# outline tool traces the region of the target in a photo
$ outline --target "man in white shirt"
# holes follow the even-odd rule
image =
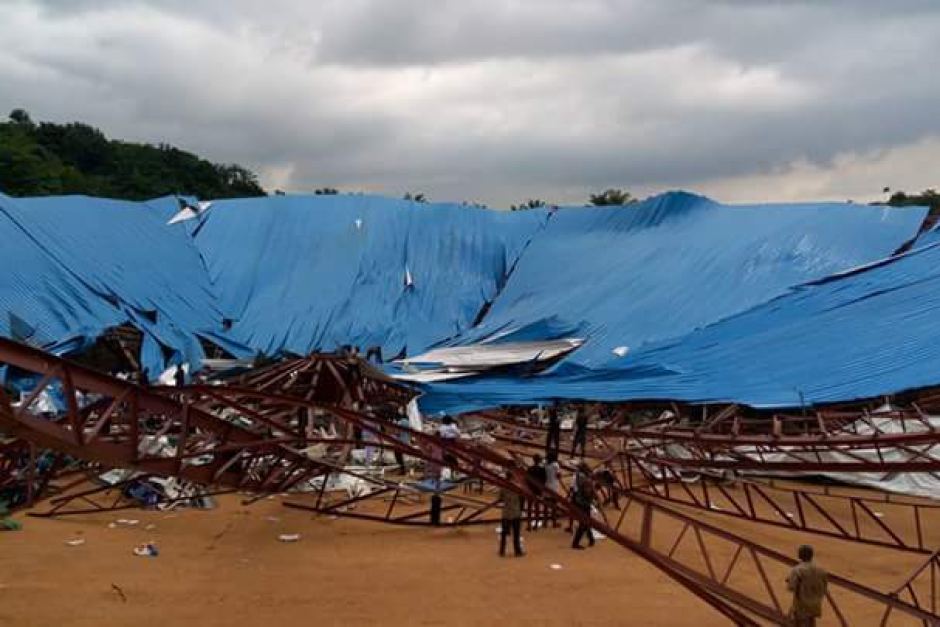
[[[554,528],[559,527],[558,516],[558,510],[554,494],[562,494],[562,485],[560,479],[561,468],[557,458],[557,453],[553,451],[551,455],[547,458],[547,463],[545,464],[546,478],[545,488],[549,491],[546,495],[547,519],[551,521]]]
[[[438,435],[442,438],[452,440],[459,439],[460,435],[459,427],[458,427],[451,416],[444,416],[441,424],[438,430]]]
[[[447,441],[454,441],[460,438],[460,431],[458,427],[451,416],[444,416],[441,424],[438,429],[438,436]],[[445,450],[443,454],[443,463],[450,471],[451,477],[456,470],[457,460],[453,455]]]

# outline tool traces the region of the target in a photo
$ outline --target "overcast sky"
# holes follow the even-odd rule
[[[638,196],[681,187],[726,201],[878,198],[883,186],[913,190],[940,186],[940,2],[929,0],[708,1],[702,0],[425,0],[164,0],[0,0],[0,112],[24,106],[36,120],[85,121],[118,138],[174,144],[217,161],[238,162],[259,172],[266,187],[301,192],[325,185],[394,195],[421,190],[434,200],[480,201],[499,207],[534,196],[558,203],[582,203],[589,192],[612,186],[628,188]]]

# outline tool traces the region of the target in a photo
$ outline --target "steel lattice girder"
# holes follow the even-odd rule
[[[443,440],[438,437],[400,427],[380,417],[292,396],[300,385],[285,387],[291,395],[223,387],[214,389],[212,397],[202,388],[155,392],[126,383],[9,342],[0,342],[0,360],[44,376],[32,398],[53,381],[61,383],[69,407],[63,420],[51,421],[30,414],[31,398],[16,412],[6,401],[0,409],[0,426],[36,444],[67,452],[81,458],[163,476],[175,476],[201,483],[235,487],[263,493],[283,491],[304,480],[344,471],[301,455],[286,443],[309,440],[298,428],[302,413],[298,409],[328,410],[333,418],[351,427],[372,430],[382,445],[426,461],[435,461],[442,452],[452,457],[459,472],[534,499],[521,469],[511,458],[488,446]],[[750,553],[759,571],[767,559],[787,567],[793,560],[659,504],[654,498],[639,493],[628,495],[643,513],[637,533],[629,534],[624,526],[626,509],[615,526],[586,516],[563,495],[553,495],[561,512],[592,526],[620,545],[645,559],[739,625],[758,624],[752,615],[781,625],[785,620],[779,603],[754,599],[727,580],[734,567],[733,562],[722,578],[706,557],[707,570],[683,560],[679,554],[657,547],[652,539],[661,530],[652,524],[654,514],[679,520],[699,538],[711,534]],[[843,579],[832,577],[835,588],[861,596],[892,612],[931,622],[937,618],[923,608]],[[248,423],[243,427],[199,407],[207,398],[218,404],[222,398],[236,417]],[[166,457],[155,456],[148,448],[156,437],[172,435],[176,440],[175,453]],[[92,402],[82,407],[77,391],[98,395]],[[407,432],[412,441],[406,445],[399,438]],[[831,600],[835,612],[840,615],[837,600]],[[766,582],[774,599],[774,585]]]
[[[38,450],[34,444],[21,438],[12,438],[0,443],[0,503],[5,503],[8,509],[12,510],[30,506],[45,495],[52,479],[62,466],[62,455]]]
[[[935,547],[928,535],[940,521],[940,504],[926,502],[922,499],[884,496],[880,498],[838,493],[827,487],[817,490],[781,485],[774,481],[736,477],[732,478],[697,473],[692,481],[676,467],[628,458],[614,458],[605,464],[619,477],[630,493],[637,492],[704,511],[799,531],[919,553],[931,553]],[[914,533],[902,530],[901,521],[913,522]],[[851,518],[852,524],[839,522],[846,517]]]
[[[875,422],[871,433],[859,432],[858,426],[872,423],[870,414],[855,414],[852,420],[847,413],[839,414],[838,419],[793,417],[804,426],[816,425],[815,429],[801,429],[800,435],[786,435],[783,426],[790,419],[777,417],[770,427],[771,433],[760,433],[755,425],[729,433],[712,431],[716,424],[723,424],[725,420],[702,427],[678,427],[676,417],[635,426],[589,429],[590,457],[601,457],[618,452],[655,464],[695,470],[713,469],[754,470],[769,472],[940,472],[940,434],[917,409],[877,416],[883,424],[889,422],[899,425],[898,432],[883,432]],[[495,436],[516,445],[542,447],[546,432],[543,427],[516,424],[490,411],[473,415],[478,419],[500,425],[503,430]],[[529,434],[527,439],[518,438],[520,430]]]
[[[446,440],[427,434],[406,429],[375,416],[368,416],[340,408],[333,408],[335,415],[360,428],[373,430],[383,445],[434,464],[440,457],[435,451],[449,454],[459,472],[497,486],[515,491],[529,498],[537,498],[528,487],[522,469],[510,458],[497,451],[484,446]],[[696,579],[673,562],[636,540],[620,534],[615,530],[585,516],[564,495],[556,495],[557,503],[563,513],[597,528],[617,543],[645,559],[738,625],[757,625],[755,621],[717,593],[715,588]],[[242,402],[246,399],[262,401],[269,411],[275,405],[282,409],[280,415],[289,422],[298,414],[292,408],[307,406],[314,409],[318,408],[317,404],[288,396],[257,392],[243,389],[224,388],[216,391],[216,395],[230,397],[233,402]],[[403,444],[399,437],[403,431],[409,434],[412,444]],[[336,514],[337,508],[320,509],[307,505],[307,509]],[[188,394],[204,394],[206,390],[197,388],[183,390]]]
[[[835,494],[828,488],[823,492],[779,486],[734,475],[733,482],[740,488],[735,491],[726,487],[729,476],[697,467],[691,469],[668,462],[658,462],[637,454],[619,452],[622,442],[613,443],[595,434],[587,456],[608,468],[618,479],[621,486],[631,493],[637,492],[704,511],[799,531],[914,552],[928,553],[935,549],[927,535],[940,521],[940,505],[913,498],[908,499],[883,495],[879,497]],[[545,430],[531,425],[515,425],[498,415],[476,416],[496,426],[490,435],[507,446],[540,451],[544,449]],[[914,534],[900,530],[902,520],[914,523]],[[843,515],[851,518],[851,525],[838,522]],[[690,473],[695,475],[693,484],[686,480]]]
[[[909,597],[912,604],[916,607],[926,609],[934,614],[938,613],[937,585],[940,578],[940,549],[931,554],[920,567],[916,569],[905,581],[900,584],[892,594],[898,598]],[[927,602],[923,603],[917,592],[918,587],[923,591],[923,585],[917,586],[918,582],[928,585]],[[895,608],[886,607],[881,619],[881,625],[886,624]]]
[[[36,446],[55,450],[89,462],[97,462],[109,467],[126,468],[159,476],[173,476],[201,484],[215,484],[249,490],[282,491],[307,477],[321,474],[324,467],[284,445],[286,438],[275,437],[239,426],[206,412],[149,390],[67,362],[33,349],[2,340],[0,344],[0,360],[42,376],[41,381],[19,408],[14,408],[7,399],[0,399],[0,427],[7,433],[24,439]],[[53,382],[60,385],[67,405],[65,415],[56,421],[33,415],[28,409],[36,397]],[[162,436],[175,439],[174,454],[167,456],[151,452]],[[78,392],[94,400],[83,407]]]
[[[0,398],[0,426],[14,435],[22,435],[32,443],[56,449],[87,460],[163,476],[176,476],[199,483],[224,485],[262,492],[281,492],[307,478],[323,474],[329,469],[285,446],[283,437],[267,438],[263,429],[248,430],[197,408],[186,400],[182,402],[67,362],[31,348],[0,339],[0,360],[43,377],[40,383],[19,410],[14,410],[7,398]],[[521,471],[495,452],[449,445],[433,437],[415,432],[410,434],[424,444],[448,449],[465,471],[474,472],[490,482],[529,494]],[[618,541],[660,568],[665,573],[738,624],[756,624],[738,610],[643,546],[624,537]],[[50,421],[28,412],[33,400],[53,381],[60,382],[68,408],[62,420]],[[168,458],[148,455],[149,438],[175,434],[176,454]],[[334,408],[334,415],[361,428],[378,429],[377,421],[344,409]],[[380,437],[419,458],[430,459],[423,449],[403,445],[398,439],[379,432]],[[77,392],[98,395],[92,411],[83,411]],[[278,416],[284,425],[298,413],[292,410],[289,416]],[[509,476],[504,478],[499,471],[486,470],[485,464],[494,465]],[[207,462],[195,466],[188,460],[209,457]],[[300,404],[319,410],[323,406],[305,401]],[[283,405],[284,399],[272,399]]]
[[[0,425],[6,431],[44,447],[55,448],[79,458],[160,476],[173,476],[208,485],[220,485],[267,493],[284,491],[306,479],[322,475],[333,470],[286,447],[283,437],[271,437],[262,429],[246,429],[200,409],[184,398],[180,401],[61,360],[31,348],[0,340],[0,361],[43,376],[42,381],[19,409],[14,409],[7,398],[0,398]],[[531,497],[521,469],[493,450],[447,443],[433,436],[412,431],[411,435],[424,446],[444,449],[458,460],[461,469],[493,484],[518,491]],[[757,624],[728,602],[649,549],[625,537],[618,537],[618,542],[646,559],[736,623],[748,625]],[[53,421],[33,415],[29,410],[33,400],[53,381],[60,382],[68,407],[64,418]],[[333,408],[334,415],[351,425],[378,430],[380,425],[392,431],[395,425],[345,409]],[[175,454],[168,458],[148,453],[153,438],[172,434],[177,438]],[[378,431],[378,435],[410,455],[431,461],[425,449],[401,443],[397,438]],[[297,416],[296,407],[323,409],[321,405],[307,401],[287,399],[291,415],[278,417],[285,423]],[[94,411],[83,411],[78,392],[97,395]],[[565,500],[561,507],[576,517],[584,518]],[[285,399],[259,395],[284,406]],[[199,466],[190,461],[203,458]]]
[[[595,520],[588,520],[564,495],[556,494],[552,499],[567,516],[587,522],[622,546],[647,559],[702,598],[715,597],[765,619],[782,624],[786,621],[778,602],[771,605],[748,597],[745,593],[728,586],[728,580],[734,564],[723,577],[717,577],[710,567],[703,572],[650,545],[653,528],[647,523],[635,534],[622,534],[623,516],[614,526]],[[437,448],[450,454],[456,461],[457,468],[467,475],[482,479],[490,484],[515,490],[529,498],[537,498],[530,492],[518,465],[498,451],[478,444],[470,445],[403,429],[376,417],[354,413],[346,418],[364,428],[375,429],[383,444],[427,461],[436,460],[431,450]],[[754,557],[756,567],[760,570],[765,568],[763,560],[790,567],[795,561],[771,550],[658,504],[655,499],[639,493],[627,493],[632,502],[642,503],[650,518],[655,513],[680,521],[700,535],[710,533],[739,547],[738,552],[746,550]],[[889,607],[892,611],[930,621],[937,619],[929,612],[848,580],[836,577],[831,580],[838,589],[867,598],[877,608]],[[289,418],[297,414],[288,407],[304,401],[280,395],[263,396],[250,390],[224,389],[216,393],[242,401],[247,398],[261,399],[268,408],[281,406],[280,415]],[[337,513],[342,503],[327,506],[292,504],[297,507],[328,513],[388,522],[400,522],[383,517],[365,516],[361,514]],[[417,444],[403,447],[397,437],[400,431],[407,431]],[[831,597],[829,601],[837,615],[841,615],[837,599]],[[748,625],[752,623],[739,616],[732,619]],[[771,592],[775,586],[765,580],[765,584]],[[385,496],[390,488],[375,496]],[[365,499],[357,498],[349,502],[357,502]],[[188,394],[199,390],[186,390]],[[343,416],[341,408],[336,414]]]

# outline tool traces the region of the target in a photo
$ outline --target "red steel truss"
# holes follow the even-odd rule
[[[668,465],[674,468],[777,472],[940,472],[940,433],[920,411],[893,411],[874,416],[866,413],[856,414],[853,422],[845,412],[834,416],[821,413],[810,418],[774,416],[764,421],[741,419],[732,413],[736,407],[732,406],[720,413],[721,419],[695,426],[686,426],[675,416],[634,426],[620,426],[589,429],[589,446],[585,456],[601,458],[611,454],[624,454],[658,465]],[[475,419],[494,424],[493,436],[505,442],[520,446],[543,448],[546,430],[541,426],[515,423],[493,412],[473,414]],[[562,437],[561,451],[571,450],[570,437]]]
[[[868,490],[863,492],[824,486],[815,491],[805,486],[717,471],[682,459],[682,463],[664,462],[646,455],[648,448],[631,445],[631,436],[618,436],[607,428],[603,437],[594,432],[587,454],[614,474],[620,487],[632,493],[641,493],[691,508],[789,529],[914,552],[929,553],[940,544],[940,505],[930,501]],[[484,413],[474,417],[491,425],[489,435],[506,446],[530,450],[544,449],[545,430],[538,426],[515,423],[494,413]],[[671,425],[674,420],[668,419],[632,430],[649,434]],[[853,437],[858,433],[857,427],[841,423],[838,430]],[[800,418],[789,422],[805,434],[807,421]],[[733,466],[735,471],[745,468],[765,470],[750,463]],[[807,462],[800,467],[808,472],[821,469]],[[562,450],[566,450],[568,439],[562,438]]]
[[[259,491],[284,491],[304,479],[322,473],[324,467],[284,445],[290,440],[283,435],[266,432],[257,424],[242,426],[145,388],[64,361],[36,350],[3,340],[0,345],[3,361],[39,376],[41,380],[25,400],[15,408],[0,390],[0,428],[9,435],[22,438],[38,448],[54,450],[78,459],[112,468],[125,468],[158,476],[172,476],[196,483]],[[30,408],[40,393],[50,385],[59,385],[68,408],[63,415],[49,419],[33,413]],[[173,439],[172,455],[160,449],[161,438]]]
[[[298,360],[278,364],[218,386],[151,389],[121,381],[18,344],[0,339],[0,361],[37,376],[40,382],[19,406],[0,396],[0,430],[38,449],[49,449],[88,463],[96,470],[119,468],[157,477],[173,477],[214,490],[240,490],[262,495],[304,489],[289,505],[327,514],[399,524],[431,524],[431,510],[420,487],[346,469],[349,451],[361,433],[368,433],[375,445],[433,465],[447,456],[466,490],[431,491],[440,501],[441,524],[460,525],[494,522],[495,488],[506,488],[535,499],[511,450],[480,441],[453,441],[398,426],[388,415],[411,394],[381,377],[372,377],[361,364],[340,358]],[[617,513],[605,509],[603,518],[588,518],[563,494],[551,495],[561,514],[589,524],[617,544],[650,563],[738,625],[785,624],[783,573],[795,563],[791,558],[698,519],[657,490],[676,481],[650,481],[649,470],[630,467],[632,463],[667,465],[661,456],[666,439],[685,430],[665,423],[640,429],[617,426],[591,430],[592,457],[620,473],[617,489],[627,504]],[[870,613],[855,615],[859,607],[891,620],[915,620],[934,625],[940,619],[930,603],[881,592],[833,575],[828,603],[842,625],[862,624]],[[849,450],[869,435],[849,433],[784,434],[702,433],[676,437],[681,444],[702,441],[707,461],[763,438],[770,446],[810,446],[799,438],[839,440]],[[88,489],[87,484],[76,494],[56,496],[50,513],[76,512],[75,503],[95,511],[109,506],[99,499],[123,492],[120,485]],[[56,386],[66,401],[66,411],[43,417],[31,409],[38,396],[49,386]],[[334,476],[352,476],[366,485],[366,491],[338,498],[325,487]],[[899,548],[923,550],[930,538],[902,543]],[[866,535],[847,533],[842,538],[871,542]],[[698,499],[697,506],[713,509],[718,501]],[[518,438],[531,449],[539,440]],[[812,531],[808,515],[800,528]],[[750,519],[767,523],[756,510]],[[903,443],[924,447],[926,439]],[[809,506],[805,495],[795,502]]]
[[[775,584],[764,580],[770,602],[756,600],[731,587],[732,575],[745,567],[729,564],[722,578],[707,568],[696,571],[693,566],[678,559],[674,551],[659,550],[649,542],[652,535],[651,522],[630,534],[622,532],[625,518],[621,517],[615,527],[594,520],[593,525],[619,544],[636,552],[649,551],[658,558],[657,565],[673,574],[684,574],[703,590],[763,619],[778,622],[785,620],[778,600],[786,593]],[[524,482],[520,482],[517,467],[495,450],[475,443],[468,451],[462,442],[451,443],[418,433],[411,433],[416,444],[403,450],[408,454],[430,461],[434,459],[431,450],[436,447],[446,450],[455,458],[458,470],[470,476],[485,480],[488,484],[505,487],[505,477],[513,478],[509,486],[530,497]],[[289,505],[324,513],[401,524],[427,519],[427,510],[407,510],[399,515],[401,487],[385,485],[376,490],[374,498],[387,500],[377,510],[380,514],[344,511],[347,506],[360,503],[371,497],[360,496],[324,504],[320,495],[314,504],[294,502]],[[643,502],[645,508],[673,520],[680,520],[703,537],[709,532],[727,542],[738,542],[738,553],[747,549],[753,557],[755,569],[766,571],[768,560],[780,568],[793,566],[793,560],[726,532],[710,527],[690,516],[666,507],[640,493],[628,492],[631,502]],[[845,595],[859,595],[866,598],[877,609],[890,608],[890,615],[914,616],[922,620],[935,620],[927,611],[916,610],[912,604],[900,606],[895,598],[836,577],[833,592],[829,601],[836,615],[842,616],[843,624],[854,624],[843,618],[850,613],[842,608],[839,599]],[[228,398],[230,403],[253,405],[270,415],[292,416],[296,412],[288,411],[298,400],[287,395],[279,396],[241,389],[229,388],[215,393],[216,398]],[[448,524],[469,524],[488,521],[481,516],[493,508],[493,501],[471,503],[452,502],[448,507],[457,512]],[[397,428],[384,423],[380,435],[384,445],[397,448]],[[577,519],[580,515],[562,495],[556,495],[556,501],[564,513]],[[350,423],[360,422],[360,427],[377,429],[377,420],[368,416],[355,416]],[[199,395],[203,390],[191,389],[185,393]],[[755,581],[754,577],[744,576],[741,581]],[[703,554],[708,554],[708,548],[702,548]],[[535,440],[526,443],[535,447]],[[845,539],[856,539],[847,534]],[[652,513],[644,517],[649,521]]]
[[[628,491],[642,493],[675,503],[723,515],[794,530],[915,552],[929,553],[940,544],[940,529],[935,529],[940,519],[940,504],[919,499],[880,494],[873,496],[870,491],[860,494],[827,486],[812,490],[802,484],[790,485],[780,481],[738,477],[730,478],[702,473],[691,474],[667,465],[656,465],[626,457],[623,466],[616,459],[607,464],[618,475]],[[913,523],[913,533],[908,525],[902,523]]]
[[[936,551],[902,583],[898,587],[892,594],[895,597],[907,600],[916,607],[925,609],[934,615],[938,614],[938,585],[940,585],[940,551]],[[887,624],[894,608],[886,607],[881,619],[881,625]],[[931,624],[924,620],[925,625]]]

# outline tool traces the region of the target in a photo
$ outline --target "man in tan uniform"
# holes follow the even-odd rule
[[[800,563],[791,570],[787,580],[788,589],[793,592],[793,599],[789,614],[791,624],[795,627],[815,627],[816,619],[821,616],[822,604],[827,588],[827,573],[813,562],[813,548],[808,545],[801,545],[798,551]]]
[[[515,557],[520,557],[525,555],[521,545],[521,521],[523,505],[522,496],[511,490],[502,487],[500,491],[500,501],[502,501],[502,516],[500,534],[499,556],[505,556],[507,536],[511,533],[513,537],[513,545]],[[510,478],[511,474],[507,471],[506,478]]]

